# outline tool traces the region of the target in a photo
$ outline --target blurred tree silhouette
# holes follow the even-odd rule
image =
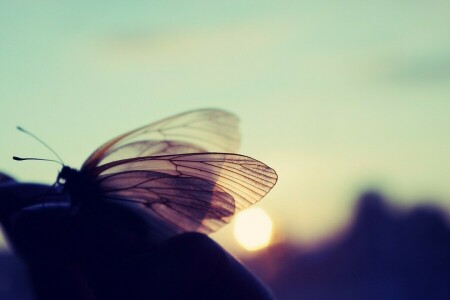
[[[360,197],[352,225],[342,236],[312,252],[300,253],[297,246],[286,244],[277,245],[267,251],[246,261],[246,264],[265,280],[279,299],[450,299],[450,230],[444,213],[436,207],[421,205],[409,210],[394,208],[377,192],[368,192]],[[269,265],[278,267],[264,268]]]

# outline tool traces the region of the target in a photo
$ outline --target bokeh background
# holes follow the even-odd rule
[[[5,1],[0,2],[0,169],[20,181],[53,183],[59,169],[51,163],[13,162],[11,156],[51,157],[50,153],[35,141],[14,129],[19,124],[50,144],[69,165],[78,168],[91,152],[108,139],[137,127],[183,111],[207,107],[221,108],[236,113],[241,119],[243,141],[240,152],[263,161],[276,170],[280,177],[277,185],[259,205],[269,214],[274,223],[273,244],[288,243],[306,251],[336,239],[354,223],[354,212],[361,194],[369,189],[383,193],[395,207],[407,210],[425,204],[439,207],[445,220],[450,206],[450,20],[450,2],[438,0],[418,1],[233,1]],[[258,254],[246,252],[233,238],[232,225],[211,236],[243,261]]]

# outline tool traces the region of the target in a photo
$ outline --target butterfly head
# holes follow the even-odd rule
[[[75,169],[71,168],[67,166],[63,166],[63,167],[59,173],[57,179],[57,183],[67,188],[73,183],[71,182],[76,182],[79,175],[78,176],[79,171]]]
[[[68,193],[70,196],[73,204],[84,202],[88,199],[95,199],[97,195],[97,187],[92,179],[86,174],[78,170],[71,168],[67,166],[63,166],[57,178],[57,183],[62,186],[63,193]]]

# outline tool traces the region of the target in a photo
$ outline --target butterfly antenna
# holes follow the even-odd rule
[[[32,160],[37,161],[45,161],[54,162],[59,164],[63,166],[65,165],[61,162],[56,160],[49,159],[33,158],[25,158],[14,156],[13,155],[13,160],[20,161]]]
[[[65,165],[60,156],[47,144],[39,138],[30,132],[19,126],[17,126],[17,129],[22,132],[29,135],[39,142],[49,150],[57,157],[58,161],[56,160],[49,159],[31,158],[22,158],[14,156],[13,159],[18,161],[31,160],[47,161],[54,162],[61,164],[63,166]]]

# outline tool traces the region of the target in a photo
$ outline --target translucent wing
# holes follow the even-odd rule
[[[197,153],[136,158],[113,162],[98,167],[88,172],[97,180],[104,200],[130,202],[139,206],[150,215],[155,222],[170,226],[174,232],[196,231],[204,233],[212,232],[229,222],[234,213],[255,203],[267,194],[277,181],[277,176],[274,170],[263,163],[249,157],[235,154],[213,153]]]
[[[150,156],[187,153],[214,152],[236,152],[239,146],[240,135],[238,129],[238,118],[234,115],[223,110],[211,109],[202,109],[179,114],[145,126],[119,136],[109,141],[96,150],[85,162],[81,168],[85,171],[117,160]]]

